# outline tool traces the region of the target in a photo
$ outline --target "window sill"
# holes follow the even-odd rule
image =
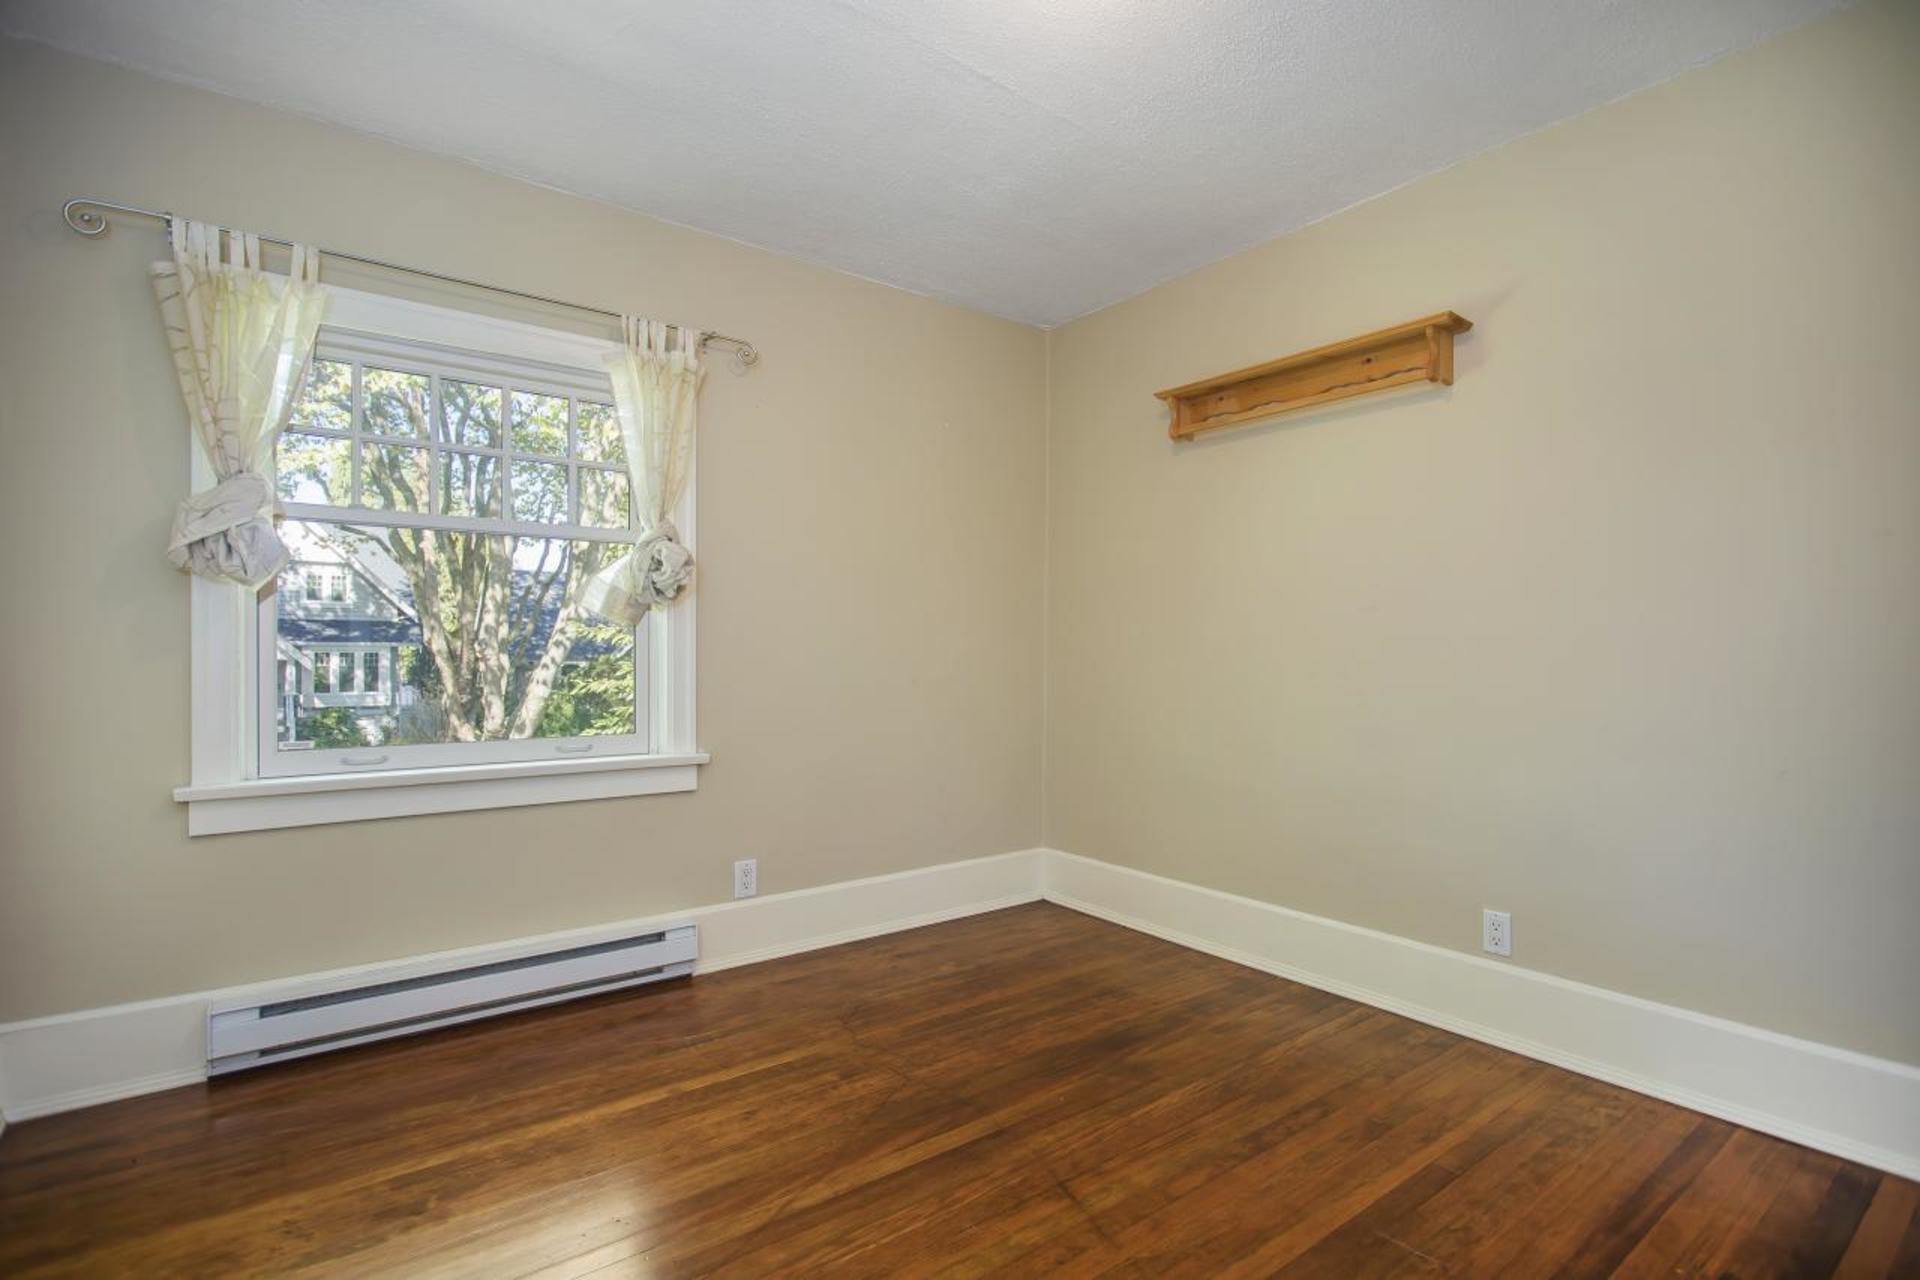
[[[549,760],[260,779],[176,788],[172,798],[188,805],[188,834],[195,836],[403,816],[697,790],[698,766],[710,760],[704,752],[675,755],[628,755],[589,760]]]

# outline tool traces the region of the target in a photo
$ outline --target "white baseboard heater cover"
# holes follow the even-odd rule
[[[207,1013],[207,1062],[210,1076],[646,983],[690,975],[697,952],[697,926],[690,924],[650,933],[441,971],[380,980],[377,974],[360,974],[340,989],[315,991],[307,985],[281,999],[213,1005]]]

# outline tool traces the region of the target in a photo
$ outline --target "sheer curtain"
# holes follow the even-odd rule
[[[262,270],[258,236],[175,218],[170,223],[173,258],[153,265],[152,280],[190,423],[218,478],[217,484],[182,501],[176,513],[166,554],[174,566],[201,576],[257,587],[279,573],[289,554],[274,527],[273,447],[307,376],[327,294],[318,281],[319,254],[308,246],[294,245],[288,277],[283,281]]]
[[[670,604],[686,587],[693,573],[693,559],[668,517],[684,493],[690,472],[697,415],[697,394],[705,373],[698,356],[699,333],[683,327],[624,317],[625,349],[608,362],[628,463],[639,536],[633,549],[582,585],[581,602],[589,610],[611,621],[637,626],[654,606]]]

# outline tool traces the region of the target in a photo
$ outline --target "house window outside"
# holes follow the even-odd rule
[[[606,624],[578,605],[580,585],[631,545],[631,507],[622,441],[604,373],[324,330],[310,380],[277,449],[277,487],[289,517],[282,530],[295,558],[260,612],[262,654],[310,655],[313,697],[260,707],[260,771],[264,776],[337,771],[379,748],[387,768],[550,758],[558,752],[646,753],[650,748],[648,631]]]

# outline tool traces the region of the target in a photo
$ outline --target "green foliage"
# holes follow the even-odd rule
[[[608,652],[566,668],[545,704],[535,735],[543,737],[558,737],[631,733],[635,731],[634,679],[632,631],[616,626],[593,624],[580,627],[580,639],[611,647]]]
[[[283,500],[346,503],[350,492],[351,472],[350,442],[340,439],[289,432],[281,437],[278,447],[278,476],[279,494]]]
[[[513,448],[528,453],[563,457],[567,452],[568,399],[563,396],[547,396],[522,391],[513,393],[510,418]]]
[[[398,649],[398,673],[401,683],[415,689],[424,700],[437,701],[442,695],[443,685],[438,668],[424,648],[418,645],[400,645]]]
[[[300,740],[311,741],[316,749],[346,749],[367,745],[352,709],[344,707],[332,707],[319,710],[309,715],[297,718],[295,737]]]

